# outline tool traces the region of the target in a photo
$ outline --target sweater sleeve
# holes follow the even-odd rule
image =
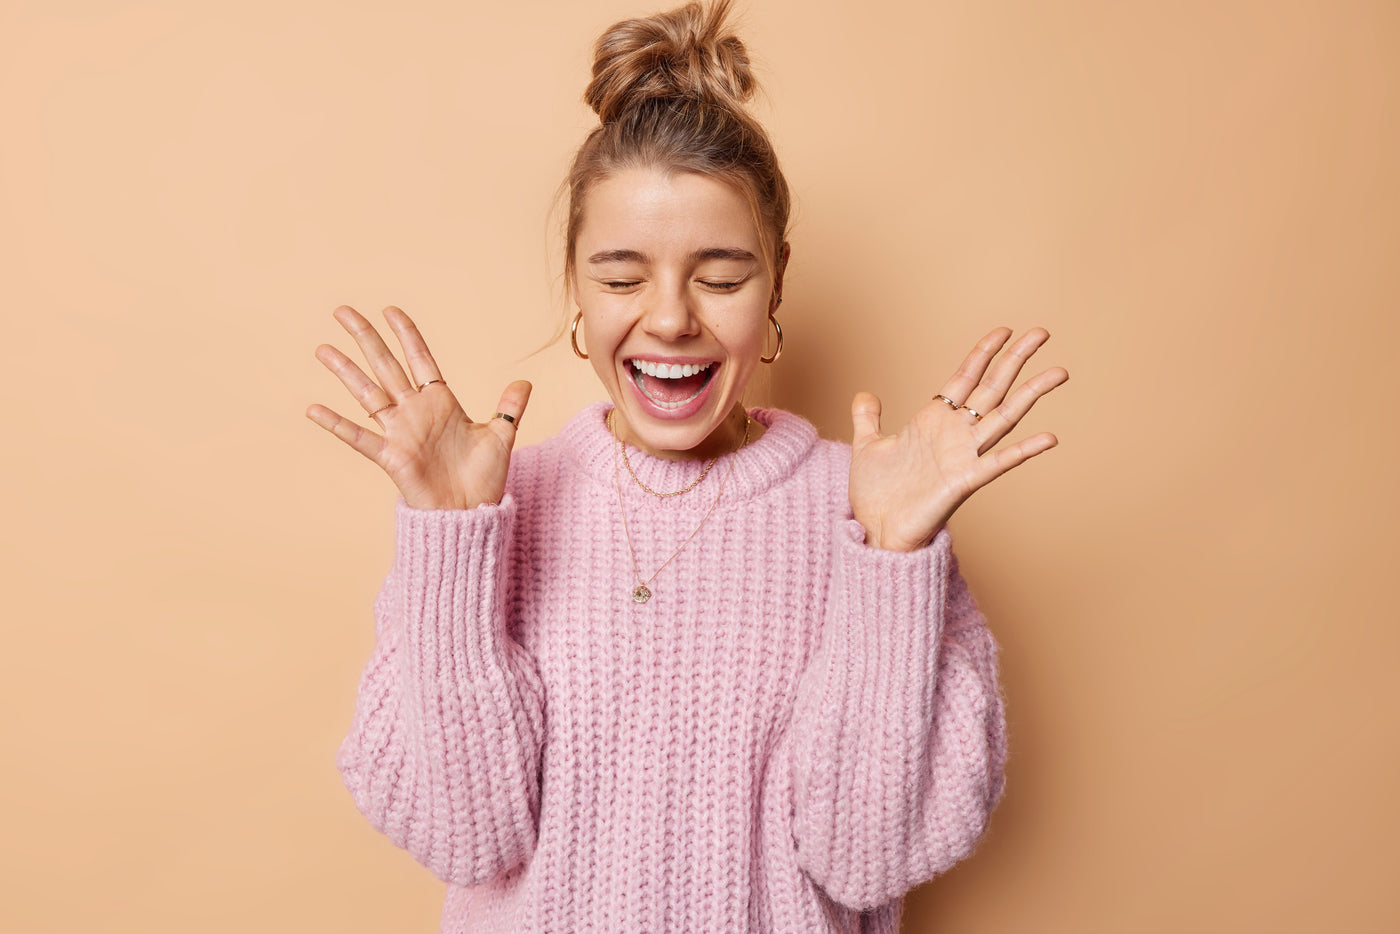
[[[416,510],[399,499],[396,509],[396,551],[394,564],[375,601],[375,650],[362,676],[353,723],[337,755],[337,765],[356,805],[371,824],[445,881],[466,885],[481,883],[524,862],[534,850],[539,802],[539,767],[543,735],[544,688],[531,658],[507,633],[504,614],[508,546],[515,514],[515,502],[508,494],[499,505],[466,510]]]
[[[997,680],[996,645],[959,572],[946,528],[925,548],[909,553],[886,552],[863,545],[864,528],[848,518],[837,528],[832,586],[821,641],[800,683],[794,722],[794,834],[799,865],[835,901],[861,911],[884,904],[944,871],[971,852],[1002,792],[1006,744],[1005,721]]]

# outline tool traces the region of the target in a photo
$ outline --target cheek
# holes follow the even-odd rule
[[[583,319],[580,326],[583,348],[589,354],[589,361],[599,378],[606,382],[612,379],[616,362],[615,357],[618,347],[626,333],[626,326],[622,316],[609,312],[617,309],[599,308],[596,304],[590,303],[582,307]]]
[[[759,357],[763,354],[768,326],[767,312],[765,307],[757,311],[749,310],[734,329],[728,342],[731,352],[745,364],[757,364]]]
[[[620,388],[621,384],[612,356],[596,355],[590,354],[589,362],[592,366],[596,377],[604,389],[612,396],[615,384]]]

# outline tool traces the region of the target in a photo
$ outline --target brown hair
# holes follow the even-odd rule
[[[621,21],[607,30],[596,42],[592,77],[583,98],[601,119],[576,154],[564,184],[568,194],[565,268],[566,287],[572,289],[575,245],[583,218],[583,207],[589,188],[621,169],[645,167],[702,174],[730,184],[745,196],[751,208],[770,272],[774,271],[786,238],[790,206],[789,191],[766,132],[744,107],[757,88],[745,46],[725,25],[731,0],[715,0],[707,6],[697,1],[651,17]]]

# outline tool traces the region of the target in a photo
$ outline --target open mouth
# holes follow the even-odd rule
[[[705,391],[720,366],[714,361],[698,364],[669,364],[633,359],[628,362],[632,369],[632,378],[640,392],[651,402],[664,409],[677,409],[696,399]]]

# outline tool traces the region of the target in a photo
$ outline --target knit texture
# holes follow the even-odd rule
[[[375,602],[376,644],[337,763],[358,807],[374,826],[448,883],[442,932],[668,932],[786,934],[897,932],[904,894],[970,853],[1002,792],[1006,738],[994,642],[959,572],[946,529],[921,551],[900,554],[868,547],[848,505],[849,446],[820,440],[810,423],[782,410],[753,410],[768,430],[685,495],[663,500],[645,493],[621,470],[621,494],[643,578],[649,577],[696,527],[736,457],[721,499],[701,531],[649,586],[655,595],[644,605],[631,600],[636,580],[622,524],[606,402],[581,411],[555,438],[514,453],[506,494],[499,506],[433,511],[396,504],[396,558]],[[653,490],[677,490],[696,478],[702,463],[659,460],[628,448],[632,469]]]

